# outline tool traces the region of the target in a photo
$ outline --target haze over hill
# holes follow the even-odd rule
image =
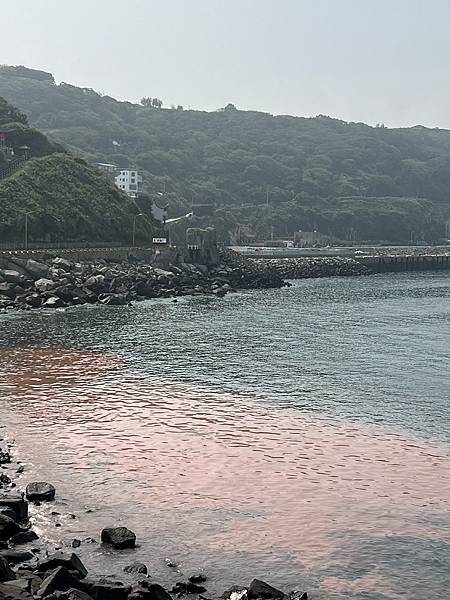
[[[217,209],[215,223],[223,240],[229,240],[228,232],[245,227],[253,229],[259,238],[290,235],[297,229],[309,230],[315,228],[340,238],[395,241],[421,238],[440,239],[445,235],[444,221],[449,215],[450,163],[450,131],[424,128],[391,129],[341,121],[327,117],[300,118],[237,110],[232,104],[220,111],[208,112],[158,108],[122,102],[88,89],[65,84],[56,85],[51,74],[22,68],[1,67],[0,72],[0,92],[29,116],[30,122],[45,132],[53,140],[90,161],[112,162],[121,166],[134,165],[143,172],[147,191],[154,195],[164,192],[173,215],[189,209],[192,203],[214,203]]]

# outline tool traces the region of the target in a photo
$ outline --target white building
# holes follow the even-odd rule
[[[132,197],[136,197],[142,189],[142,176],[140,176],[137,170],[121,169],[118,174],[115,178],[115,183],[117,187]]]

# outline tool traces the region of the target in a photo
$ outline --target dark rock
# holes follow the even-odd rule
[[[103,294],[99,296],[100,302],[105,305],[114,306],[122,306],[127,304],[128,302],[127,296],[124,294],[117,294],[103,295]]]
[[[29,274],[34,279],[38,280],[38,279],[47,277],[49,272],[49,268],[46,264],[38,262],[32,259],[28,259],[26,263],[24,268]]]
[[[0,514],[0,540],[7,540],[13,536],[21,531],[20,527],[14,520],[10,518],[5,515]]]
[[[63,269],[64,271],[69,272],[73,269],[74,265],[69,261],[65,259],[58,257],[52,260],[52,264],[59,269]]]
[[[0,284],[0,295],[8,298],[12,300],[16,297],[15,287],[17,287],[13,284],[4,282]]]
[[[107,528],[103,529],[101,535],[101,539],[104,544],[112,545],[115,549],[133,548],[135,547],[136,535],[131,531],[125,527],[119,527],[117,528]]]
[[[6,507],[14,511],[16,520],[25,520],[28,516],[28,503],[24,500],[22,495],[16,492],[10,492],[8,493],[4,493],[0,495],[0,509]]]
[[[39,537],[32,529],[20,532],[12,537],[10,541],[14,545],[19,545],[28,543],[36,540],[40,538]]]
[[[194,574],[189,577],[189,582],[196,584],[203,583],[207,580],[207,578],[204,574],[198,573],[200,574]]]
[[[200,594],[206,592],[206,588],[189,581],[187,582],[177,582],[172,589],[172,593],[175,593],[179,595],[188,594]]]
[[[32,600],[31,594],[27,591],[15,586],[10,583],[6,584],[0,584],[0,600]]]
[[[139,562],[133,562],[133,563],[125,567],[124,570],[126,573],[141,574],[147,575],[148,574],[148,570],[147,566],[143,563]]]
[[[29,552],[10,549],[5,550],[0,550],[0,556],[6,560],[10,563],[16,564],[25,562],[33,558],[33,554]]]
[[[9,453],[10,452],[0,450],[0,465],[4,464],[8,464],[11,463],[11,457]]]
[[[83,584],[70,573],[66,568],[61,566],[51,573],[42,583],[37,592],[37,595],[44,597],[57,591],[67,591],[73,588],[78,590],[85,591]]]
[[[120,582],[113,582],[106,581],[100,582],[94,584],[91,589],[92,598],[95,600],[126,600],[129,593],[131,589],[130,586],[124,586],[124,584]]]
[[[55,490],[54,486],[45,482],[33,482],[28,484],[26,488],[26,495],[27,499],[34,502],[37,501],[50,501],[54,500],[55,496]]]
[[[46,572],[62,566],[79,578],[83,578],[87,576],[88,572],[86,568],[83,564],[78,555],[74,553],[68,554],[61,552],[57,552],[38,562],[38,570]]]
[[[279,590],[260,580],[254,579],[251,583],[248,590],[248,596],[249,600],[260,598],[269,599],[280,599],[284,597],[284,593]]]
[[[77,539],[73,539],[71,543],[71,547],[74,548],[79,548],[81,545],[81,540]]]
[[[17,520],[16,514],[13,509],[12,509],[8,507],[0,507],[0,515],[2,515],[6,516],[15,521]]]
[[[26,278],[16,270],[4,270],[1,272],[4,279],[7,283],[11,283],[15,285],[24,285],[26,281]]]
[[[25,302],[25,303],[33,308],[38,308],[42,305],[42,300],[40,295],[36,293],[34,293],[26,297]]]
[[[0,473],[0,487],[10,485],[12,481],[6,474],[2,473]]]
[[[172,597],[170,595],[161,585],[145,581],[140,583],[139,585],[133,587],[131,592],[128,597],[128,600],[172,600]]]
[[[15,580],[16,576],[14,572],[9,565],[9,563],[4,557],[0,556],[0,583],[3,583],[7,581]]]

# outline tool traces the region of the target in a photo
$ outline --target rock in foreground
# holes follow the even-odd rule
[[[40,501],[53,501],[55,497],[55,493],[56,491],[53,485],[45,482],[33,482],[28,484],[26,488],[26,496],[28,500],[33,502]]]
[[[134,548],[136,541],[136,535],[130,530],[125,527],[119,527],[115,528],[106,528],[102,530],[101,537],[102,543],[110,545],[117,549]]]

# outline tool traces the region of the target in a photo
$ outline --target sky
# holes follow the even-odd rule
[[[160,97],[166,106],[177,104],[199,110],[215,110],[231,102],[241,109],[305,116],[323,114],[346,120],[391,126],[421,125],[450,128],[450,0],[89,0],[0,0],[0,63],[26,66],[52,72],[56,80],[91,88],[119,99],[138,101],[144,96]]]

